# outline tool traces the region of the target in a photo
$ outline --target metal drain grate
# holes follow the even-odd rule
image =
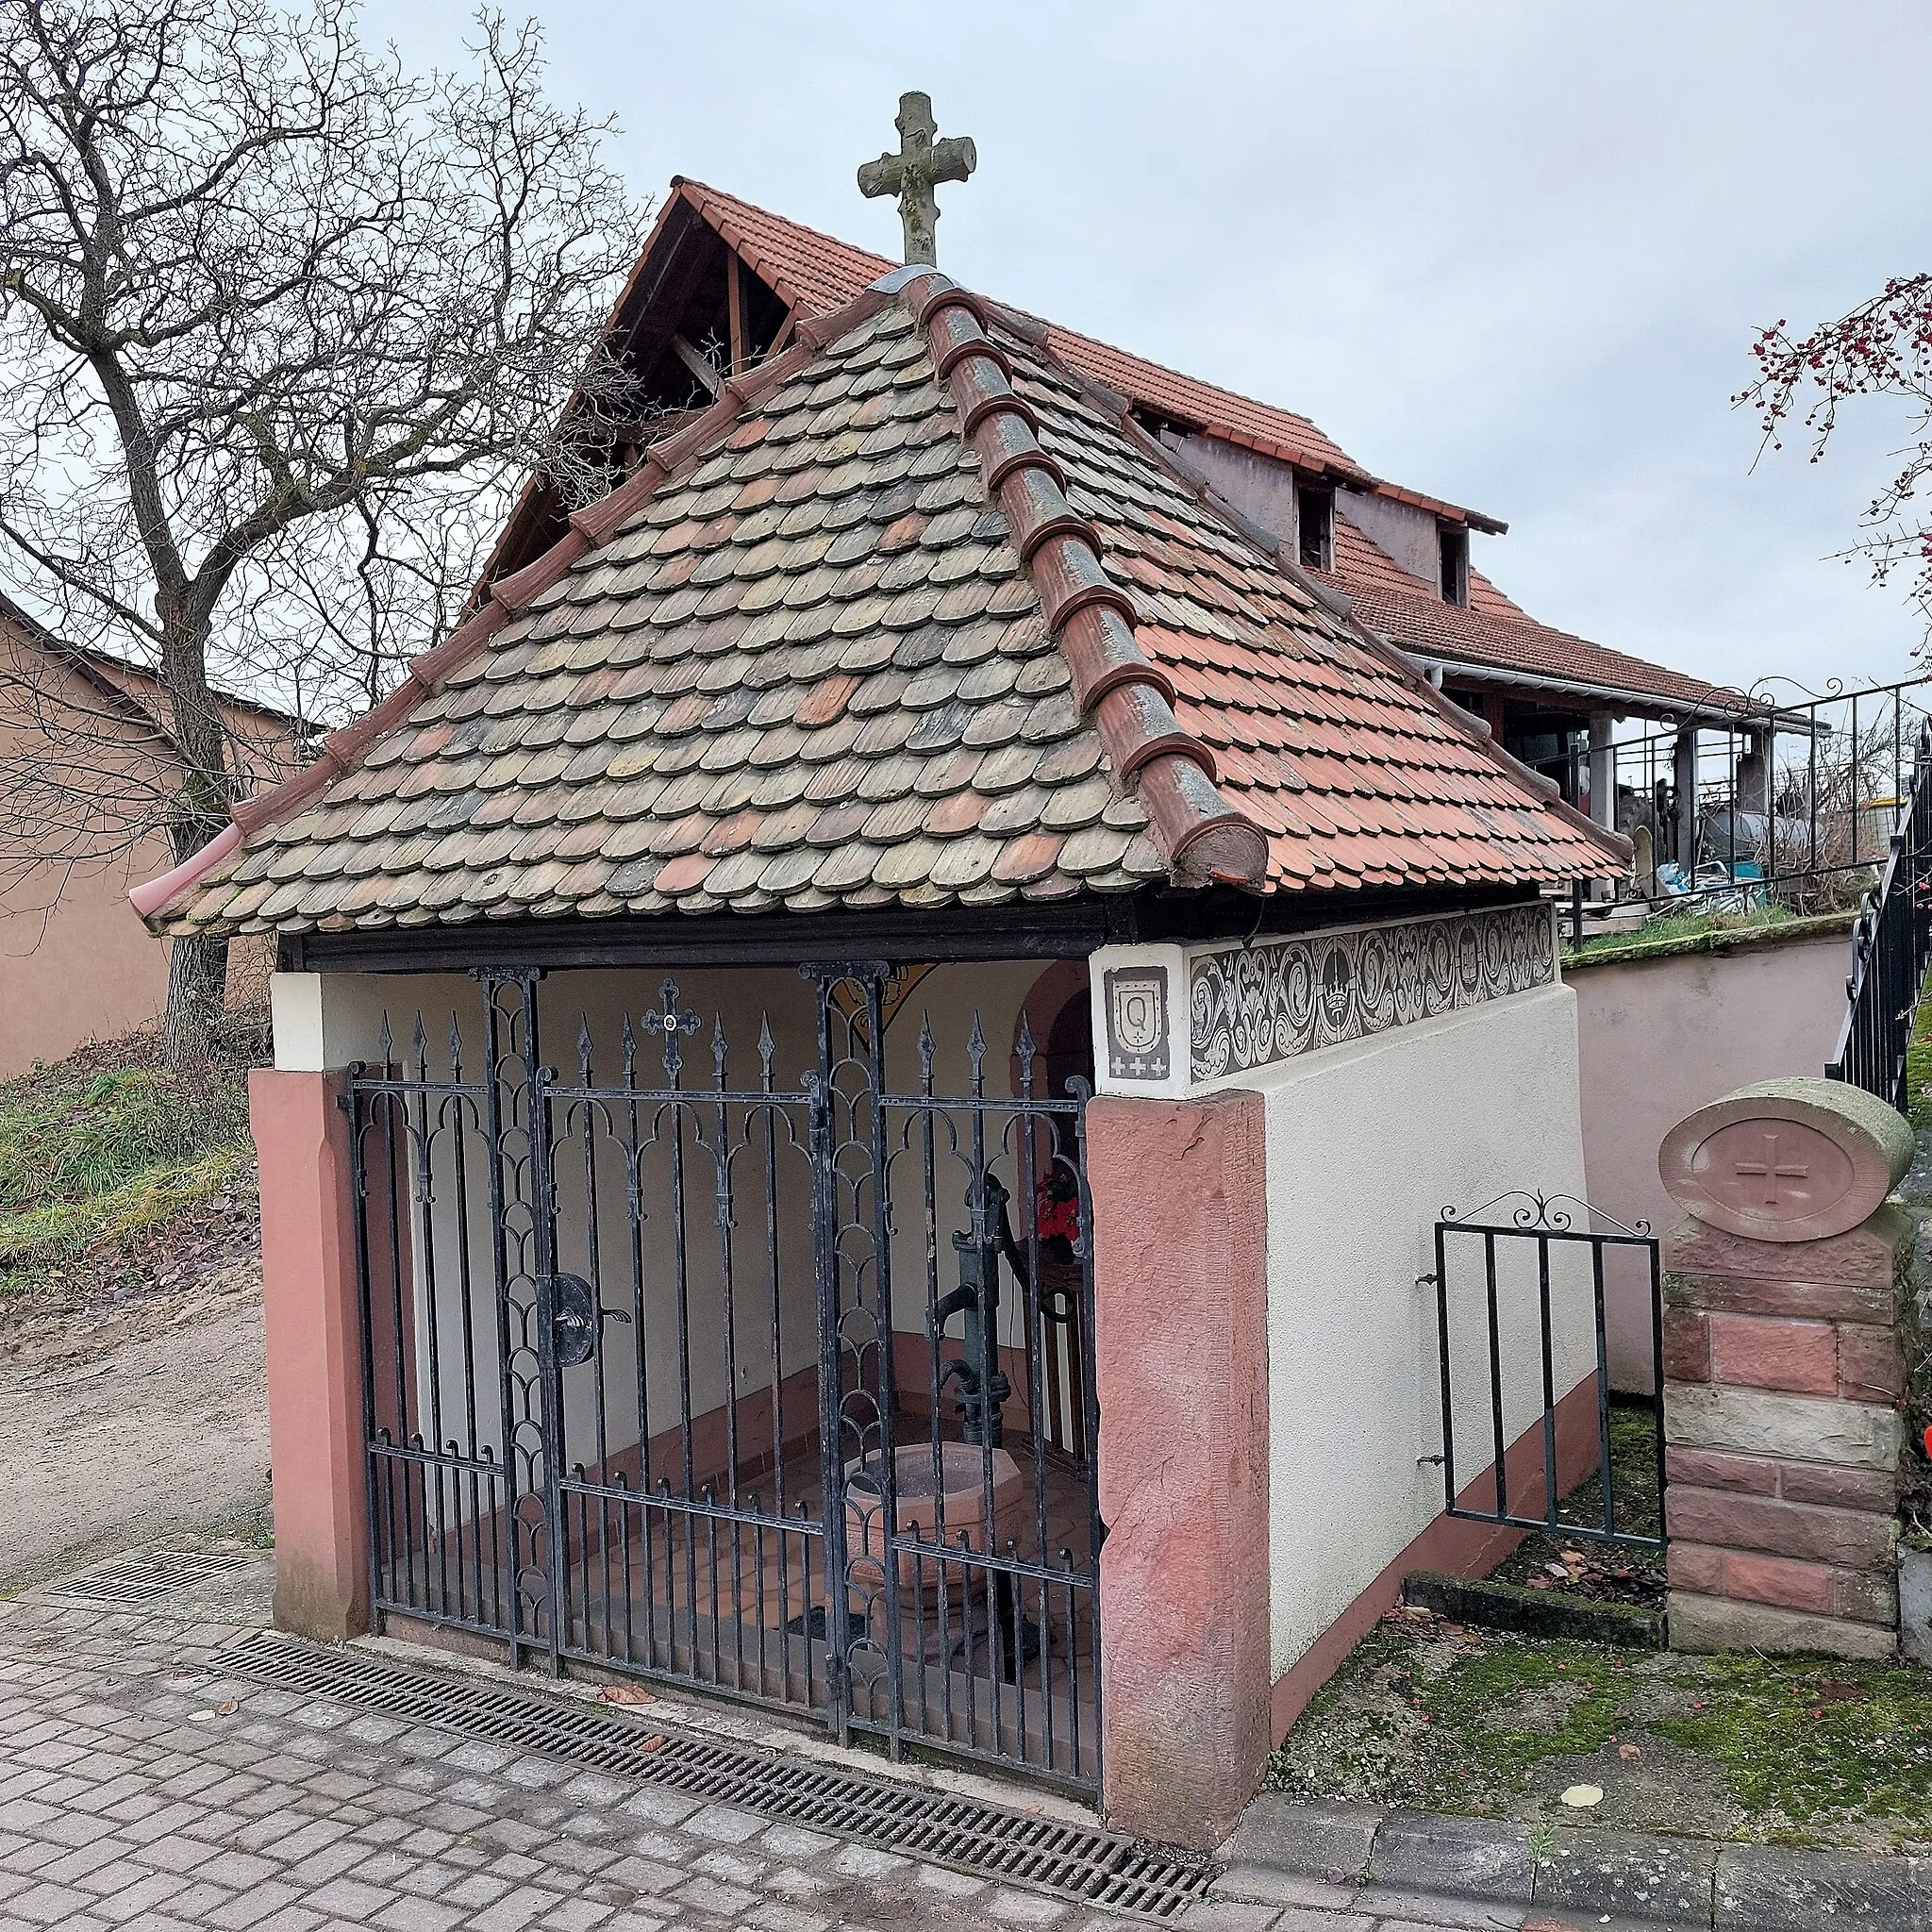
[[[476,1680],[432,1674],[361,1652],[324,1652],[258,1632],[219,1652],[214,1667],[265,1685],[543,1754],[699,1798],[729,1803],[780,1821],[806,1824],[966,1871],[1151,1920],[1171,1923],[1207,1895],[1216,1870],[1112,1833],[1003,1810],[970,1799],[867,1779],[827,1767],[773,1757],[689,1736],[642,1730],[638,1722]]]
[[[165,1597],[227,1580],[251,1561],[246,1556],[213,1552],[141,1551],[47,1585],[42,1593],[112,1608],[145,1608]]]

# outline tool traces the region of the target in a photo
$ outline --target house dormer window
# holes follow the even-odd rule
[[[1294,491],[1298,539],[1298,560],[1304,569],[1327,571],[1333,569],[1333,491],[1299,483]]]
[[[1441,594],[1444,602],[1465,608],[1469,600],[1469,578],[1468,534],[1466,529],[1439,525],[1438,529],[1439,541]]]

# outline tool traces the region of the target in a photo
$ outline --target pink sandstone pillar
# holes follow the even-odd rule
[[[1266,1190],[1263,1103],[1257,1093],[1230,1093],[1202,1102],[1103,1097],[1091,1103],[1087,1118],[1095,1243],[1100,1510],[1108,1529],[1101,1562],[1103,1807],[1115,1827],[1204,1849],[1224,1838],[1254,1791],[1270,1745]]]
[[[1665,1243],[1665,1335],[1669,1627],[1674,1647],[1697,1651],[1750,1647],[1884,1658],[1897,1650],[1896,1507],[1903,1441],[1904,1328],[1910,1317],[1904,1275],[1913,1235],[1909,1218],[1886,1198],[1913,1158],[1913,1133],[1900,1115],[1862,1091],[1836,1081],[1793,1079],[1755,1085],[1694,1111],[1666,1138],[1658,1158],[1663,1184],[1688,1215]]]
[[[341,1641],[369,1628],[366,1485],[360,1350],[347,1122],[337,1102],[344,1088],[343,1074],[257,1069],[250,1076],[250,1121],[259,1160],[268,1389],[276,1553],[275,1626],[317,1639]]]

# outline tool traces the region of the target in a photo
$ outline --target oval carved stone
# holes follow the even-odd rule
[[[1693,1217],[1733,1235],[1774,1242],[1811,1241],[1845,1232],[1870,1218],[1903,1176],[1916,1151],[1913,1131],[1902,1115],[1863,1090],[1831,1079],[1789,1078],[1750,1085],[1693,1111],[1665,1137],[1657,1162],[1665,1190]]]

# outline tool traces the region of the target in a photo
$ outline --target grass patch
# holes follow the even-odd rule
[[[1906,1058],[1906,1110],[1912,1126],[1922,1133],[1932,1126],[1932,975],[1921,991]]]
[[[1587,958],[1643,947],[1789,924],[1798,915],[1780,906],[1769,905],[1743,911],[1713,911],[1659,916],[1630,931],[1587,938],[1580,946],[1566,949],[1567,958]]]
[[[1701,1707],[1654,1721],[1652,1729],[1681,1748],[1707,1755],[1722,1771],[1734,1798],[1746,1811],[1781,1813],[1802,1830],[1851,1817],[1905,1823],[1916,1839],[1932,1830],[1932,1676],[1909,1666],[1874,1666],[1819,1659],[1779,1660],[1753,1655],[1734,1655],[1706,1659],[1697,1676]]]
[[[1492,1781],[1517,1785],[1530,1768],[1553,1757],[1588,1756],[1601,1750],[1619,1728],[1627,1692],[1626,1664],[1593,1646],[1553,1641],[1521,1641],[1480,1648],[1420,1690],[1419,1707],[1440,1732],[1465,1741]]]
[[[1907,1666],[1806,1657],[1649,1655],[1575,1641],[1524,1638],[1465,1628],[1410,1610],[1385,1619],[1312,1704],[1270,1763],[1270,1784],[1295,1794],[1462,1813],[1784,1842],[1904,1850],[1932,1845],[1932,1674]],[[1604,1804],[1581,1814],[1561,1807],[1560,1791],[1576,1781],[1602,1786]]]
[[[227,1055],[184,1076],[169,1071],[151,1037],[140,1037],[85,1050],[72,1058],[0,1085],[0,1294],[33,1292],[100,1253],[139,1240],[182,1214],[249,1184],[255,1155],[247,1129],[246,1055]]]

